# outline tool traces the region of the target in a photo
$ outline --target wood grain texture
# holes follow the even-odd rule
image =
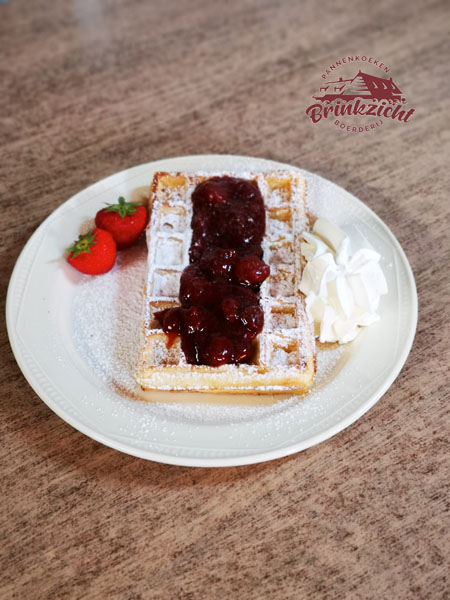
[[[0,8],[0,160],[2,308],[10,273],[23,245],[40,222],[71,195],[99,179],[130,166],[155,159],[186,154],[225,153],[267,157],[295,164],[327,177],[357,195],[386,221],[408,254],[419,287],[420,319],[412,353],[398,379],[378,404],[358,422],[334,438],[300,454],[261,465],[224,469],[187,469],[146,462],[106,448],[70,428],[47,408],[26,383],[10,350],[4,323],[1,327],[1,432],[0,597],[27,599],[261,599],[440,599],[449,597],[449,461],[448,456],[449,346],[445,334],[449,319],[449,187],[450,5],[445,0],[406,2],[341,0],[320,2],[236,0],[227,3],[120,0],[68,0],[64,2],[12,0]],[[354,135],[333,129],[329,123],[311,124],[304,114],[325,67],[341,56],[362,52],[383,59],[416,112],[410,124],[388,123],[372,134]]]

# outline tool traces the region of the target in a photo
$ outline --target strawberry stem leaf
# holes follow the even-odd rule
[[[97,243],[95,239],[96,235],[92,231],[85,235],[80,235],[78,239],[74,244],[74,245],[66,249],[68,252],[73,253],[71,258],[76,258],[80,254],[84,252],[91,254],[91,247]]]
[[[108,204],[105,210],[108,212],[118,212],[122,219],[126,216],[130,216],[134,214],[137,209],[135,205],[129,202],[126,202],[125,198],[121,196],[118,200],[118,204]]]

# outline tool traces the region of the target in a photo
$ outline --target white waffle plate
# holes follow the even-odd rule
[[[261,406],[226,406],[208,403],[214,396],[201,398],[207,403],[188,403],[189,395],[168,398],[171,402],[145,403],[132,398],[134,349],[139,340],[141,283],[145,265],[145,250],[142,246],[128,251],[109,274],[94,278],[78,274],[62,259],[64,249],[78,236],[80,225],[106,204],[115,202],[120,195],[129,198],[142,186],[148,186],[155,171],[217,171],[262,170],[293,167],[269,160],[223,155],[207,155],[167,159],[138,166],[113,175],[89,187],[65,202],[46,219],[31,237],[18,259],[9,284],[6,313],[9,338],[17,361],[31,387],[54,412],[79,431],[108,446],[135,456],[165,463],[190,466],[227,466],[256,463],[296,453],[331,437],[350,425],[374,405],[392,384],[403,366],[411,347],[417,323],[417,297],[413,275],[403,250],[386,225],[362,202],[340,187],[316,175],[308,173],[308,205],[314,214],[326,217],[341,227],[350,235],[354,249],[364,242],[382,254],[381,264],[388,282],[389,294],[381,299],[379,322],[361,333],[357,340],[342,350],[318,354],[323,368],[312,391],[304,397],[285,398],[273,404]],[[129,309],[119,317],[113,311],[125,294],[129,294]]]

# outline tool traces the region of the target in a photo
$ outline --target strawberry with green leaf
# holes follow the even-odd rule
[[[106,273],[113,267],[116,257],[116,243],[113,237],[109,232],[102,229],[97,228],[85,235],[80,235],[78,239],[73,246],[67,249],[69,253],[67,260],[73,267],[84,274],[95,275]]]
[[[148,212],[145,206],[133,204],[125,201],[125,198],[120,197],[117,204],[108,205],[107,207],[97,212],[95,219],[96,226],[109,231],[116,241],[117,249],[123,249],[128,247],[135,243],[147,225],[148,219]]]

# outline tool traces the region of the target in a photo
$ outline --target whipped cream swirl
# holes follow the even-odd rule
[[[314,323],[315,333],[321,342],[333,342],[346,343],[354,339],[362,326],[368,326],[380,319],[377,312],[380,296],[387,293],[387,283],[379,263],[381,256],[372,249],[363,248],[351,254],[350,238],[339,228],[322,217],[315,222],[312,233],[302,232],[304,240],[301,245],[301,252],[307,262],[303,271],[300,289],[306,297],[305,303],[307,312]]]

